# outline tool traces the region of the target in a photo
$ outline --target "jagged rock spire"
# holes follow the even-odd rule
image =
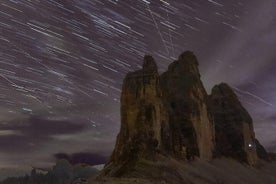
[[[149,55],[147,55],[144,57],[143,70],[146,71],[156,71],[156,73],[158,69],[155,61],[153,57]]]
[[[212,119],[208,111],[207,104],[207,94],[203,85],[200,79],[200,76],[198,68],[198,61],[194,54],[190,51],[186,51],[180,55],[178,60],[169,65],[168,71],[161,75],[161,86],[163,95],[162,99],[169,115],[169,122],[171,139],[171,143],[167,146],[173,153],[177,157],[184,159],[191,159],[196,156],[206,160],[212,159],[214,146],[214,129]]]
[[[128,164],[135,162],[138,159],[145,158],[150,159],[154,158],[154,154],[161,148],[161,123],[165,121],[165,113],[161,99],[161,94],[159,82],[159,76],[157,70],[157,66],[154,60],[151,56],[145,56],[142,70],[128,73],[123,83],[121,99],[121,130],[117,137],[117,141],[109,163],[112,164],[123,165],[122,167],[128,167]],[[114,171],[114,175],[119,175],[120,171]]]
[[[222,83],[213,87],[210,97],[210,105],[212,113],[214,117],[215,122],[216,138],[216,148],[217,154],[221,156],[225,156],[234,158],[239,161],[248,163],[251,165],[255,165],[257,161],[257,157],[255,140],[255,136],[252,119],[249,114],[239,101],[238,98],[230,86],[224,83]]]

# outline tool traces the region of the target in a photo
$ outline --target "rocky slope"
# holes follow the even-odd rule
[[[269,162],[261,161],[254,167],[238,162],[236,160],[229,158],[225,158],[215,159],[211,161],[193,160],[195,161],[187,163],[187,162],[169,158],[165,158],[154,162],[146,160],[141,160],[135,167],[130,174],[121,178],[115,177],[108,177],[100,178],[97,180],[91,180],[88,184],[135,184],[133,183],[142,184],[274,184],[276,180],[276,162]]]
[[[233,179],[229,183],[236,183],[244,181],[251,183],[250,177],[254,177],[254,172],[263,172],[257,168],[260,167],[266,171],[266,167],[276,167],[272,164],[267,166],[263,160],[269,160],[268,154],[255,137],[252,119],[248,113],[243,107],[231,87],[223,83],[214,87],[209,97],[200,79],[197,57],[191,52],[187,51],[180,55],[178,60],[170,64],[167,71],[160,76],[154,59],[150,56],[145,56],[142,70],[128,73],[123,83],[121,99],[121,127],[113,153],[99,177],[97,182],[110,182],[115,178],[124,178],[125,182],[132,182],[133,177],[136,182],[140,182],[189,183],[228,183],[223,178],[230,178],[229,174],[238,171],[243,171],[248,175]],[[270,172],[264,172],[263,176],[269,176]],[[271,180],[262,180],[265,184]],[[124,183],[122,179],[117,180]],[[225,169],[228,173],[223,173]]]

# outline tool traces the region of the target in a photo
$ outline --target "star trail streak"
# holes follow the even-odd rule
[[[119,115],[121,86],[123,79],[127,72],[141,68],[143,56],[150,53],[155,59],[161,72],[165,70],[170,62],[176,59],[180,53],[186,50],[193,50],[199,59],[202,78],[208,91],[217,83],[223,81],[232,85],[245,105],[253,116],[257,136],[269,151],[276,151],[275,125],[276,121],[275,71],[276,27],[276,2],[272,0],[261,1],[257,0],[231,0],[227,1],[217,0],[95,0],[1,0],[0,5],[0,119],[0,167],[19,165],[31,165],[45,167],[53,164],[55,154],[60,153],[72,154],[88,152],[106,157],[110,154],[119,128],[120,119]]]

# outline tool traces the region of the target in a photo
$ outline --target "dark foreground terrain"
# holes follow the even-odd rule
[[[219,159],[215,159],[209,162],[205,161],[198,160],[188,163],[168,158],[164,158],[155,163],[148,161],[140,161],[129,175],[122,178],[108,178],[108,177],[96,180],[91,179],[88,184],[100,184],[104,183],[117,184],[130,184],[134,183],[141,184],[276,184],[276,162],[271,162],[261,161],[258,165],[254,167],[242,164],[232,159],[223,158]]]

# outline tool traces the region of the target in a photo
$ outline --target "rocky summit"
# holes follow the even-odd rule
[[[160,76],[156,64],[152,56],[145,56],[143,66],[141,70],[128,73],[124,80],[122,89],[121,100],[121,128],[119,132],[114,150],[107,164],[98,179],[110,177],[121,178],[131,178],[150,179],[171,178],[171,182],[165,179],[161,181],[172,183],[185,183],[184,180],[189,181],[189,179],[185,179],[180,172],[184,167],[188,168],[193,163],[202,164],[202,162],[209,164],[219,159],[227,159],[222,163],[218,162],[218,167],[222,167],[226,162],[238,164],[245,164],[249,167],[256,167],[265,160],[268,161],[269,157],[265,150],[255,137],[252,118],[242,105],[231,87],[224,83],[217,85],[212,89],[212,93],[208,95],[201,81],[198,66],[198,61],[195,55],[190,51],[186,51],[180,55],[178,59],[169,65],[168,70]],[[210,167],[210,172],[214,166],[205,166],[198,169]],[[220,182],[213,177],[214,183]]]

